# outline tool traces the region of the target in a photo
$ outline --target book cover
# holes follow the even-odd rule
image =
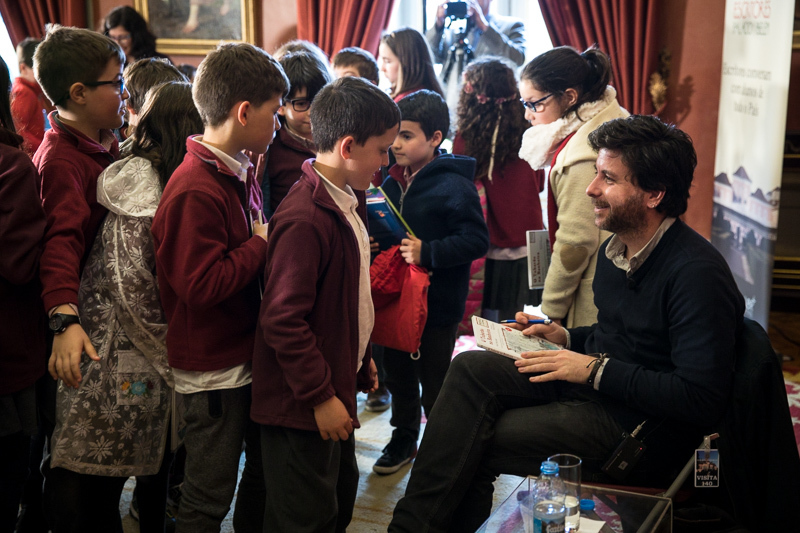
[[[385,250],[400,243],[406,236],[406,232],[411,233],[404,222],[380,188],[370,188],[365,191],[369,229],[369,233],[378,244],[381,251]]]
[[[528,230],[526,233],[527,249],[529,289],[540,289],[544,288],[545,279],[549,268],[551,253],[548,230]]]
[[[539,337],[523,335],[519,330],[472,315],[472,322],[475,339],[478,346],[485,349],[513,359],[521,359],[521,353],[526,352],[548,350],[560,350],[562,347]]]

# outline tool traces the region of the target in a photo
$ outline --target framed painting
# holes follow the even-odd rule
[[[217,46],[220,41],[255,43],[255,31],[254,0],[135,0],[135,8],[147,20],[151,30],[157,37],[157,51],[166,54],[203,55]]]

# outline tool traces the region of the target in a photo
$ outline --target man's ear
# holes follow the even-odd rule
[[[665,195],[665,190],[661,190],[659,191],[650,191],[646,193],[647,199],[647,203],[649,206],[656,207],[660,204],[663,199]]]
[[[345,160],[350,160],[352,157],[352,149],[355,143],[355,140],[353,136],[346,136],[340,140],[339,148],[340,156]]]
[[[248,114],[251,111],[252,107],[249,101],[242,101],[235,106],[236,118],[239,123],[243,126],[247,126]]]

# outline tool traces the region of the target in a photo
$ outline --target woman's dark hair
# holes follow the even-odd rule
[[[499,120],[499,130],[494,155],[496,168],[501,168],[508,158],[514,159],[518,157],[524,131],[530,126],[524,117],[524,109],[520,102],[514,70],[499,58],[486,58],[477,60],[469,64],[464,71],[464,82],[458,104],[458,133],[465,142],[465,154],[477,160],[476,178],[480,178],[487,173],[492,155],[492,139]]]
[[[161,185],[165,186],[171,175],[183,160],[186,153],[186,141],[189,136],[203,132],[203,122],[193,102],[191,84],[184,82],[171,81],[159,85],[148,91],[139,121],[134,131],[131,154],[148,159],[159,174]]]
[[[441,85],[435,74],[431,50],[424,36],[418,31],[412,28],[403,28],[383,35],[381,42],[387,45],[399,60],[400,66],[397,80],[391,91],[392,97],[412,89],[418,88],[432,90],[444,97],[445,95]]]
[[[145,19],[134,9],[129,6],[119,6],[108,13],[103,22],[102,33],[108,36],[109,30],[118,26],[124,27],[131,34],[131,50],[129,55],[136,59],[139,59],[159,56],[156,52],[156,36],[152,34]]]
[[[671,217],[678,217],[686,211],[697,158],[691,138],[683,131],[652,116],[634,115],[625,118],[614,119],[603,124],[590,134],[588,138],[591,147],[596,151],[606,149],[619,154],[622,162],[631,173],[633,183],[646,192],[665,191],[664,197],[657,207],[657,211]]]
[[[582,53],[571,47],[561,46],[543,53],[532,60],[525,66],[519,79],[529,81],[537,90],[560,97],[570,88],[575,89],[579,95],[575,104],[565,111],[564,115],[576,110],[583,104],[601,99],[612,77],[611,61],[608,55],[595,47],[590,48]]]
[[[22,138],[16,132],[10,108],[10,94],[12,86],[8,67],[4,60],[0,57],[0,143],[6,144],[18,149],[22,143]]]

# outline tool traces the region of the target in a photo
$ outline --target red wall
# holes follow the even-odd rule
[[[661,115],[664,120],[675,123],[692,137],[698,157],[698,164],[685,221],[703,236],[710,237],[717,124],[720,90],[725,0],[671,0],[662,4],[658,19],[662,46],[666,46],[672,54],[672,68],[669,80],[668,103]]]

